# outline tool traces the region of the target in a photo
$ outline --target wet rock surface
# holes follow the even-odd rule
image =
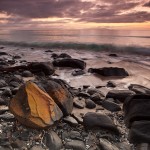
[[[94,73],[107,77],[111,76],[124,77],[129,76],[128,72],[123,68],[111,67],[108,68],[106,67],[102,68],[91,68],[88,70],[90,73]]]
[[[57,59],[53,61],[53,65],[57,67],[69,67],[74,68],[85,69],[86,65],[86,63],[84,61],[76,59],[70,59],[72,58],[68,59],[70,58],[66,58],[62,59]]]
[[[51,50],[49,51],[44,51],[50,61],[56,62],[62,60],[59,67],[55,64],[53,67],[52,63],[42,62],[39,56],[40,62],[29,63],[24,57],[25,53],[23,55],[18,53],[12,54],[7,53],[7,54],[2,53],[0,60],[0,66],[3,67],[32,64],[30,69],[22,69],[7,71],[0,71],[1,74],[0,79],[0,149],[9,150],[45,150],[50,149],[55,150],[66,150],[70,149],[85,150],[135,150],[142,147],[147,149],[150,147],[143,145],[145,146],[139,144],[145,142],[149,143],[150,136],[149,128],[150,124],[149,103],[149,88],[133,83],[129,75],[132,71],[127,72],[125,69],[119,69],[115,67],[115,59],[121,59],[119,55],[112,55],[109,57],[111,64],[107,63],[106,68],[99,62],[98,70],[93,74],[87,72],[85,65],[89,68],[91,67],[95,68],[95,65],[90,62],[92,59],[86,58],[82,58],[82,51],[74,57],[69,53],[60,51]],[[36,86],[27,86],[28,82]],[[23,91],[19,91],[23,86]],[[101,76],[96,75],[100,72]],[[36,48],[31,48],[35,50],[36,52]],[[72,84],[73,82],[77,84]]]

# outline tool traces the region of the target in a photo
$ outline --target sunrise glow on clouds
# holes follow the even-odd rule
[[[135,29],[150,29],[150,0],[0,0],[0,28],[19,28],[21,27],[25,29],[40,28],[111,28],[116,29],[114,28],[130,29],[134,28]]]

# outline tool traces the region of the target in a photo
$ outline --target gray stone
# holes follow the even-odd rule
[[[107,140],[105,139],[100,139],[100,144],[99,145],[100,149],[105,150],[119,150],[119,148],[118,148]]]
[[[84,100],[79,100],[77,97],[73,99],[73,103],[74,107],[81,109],[83,109],[85,107],[85,103]]]
[[[92,109],[96,107],[96,105],[92,100],[88,99],[85,100],[86,106],[87,108]]]
[[[64,121],[65,122],[73,126],[79,125],[78,124],[78,123],[73,117],[69,116],[68,116],[63,119]]]
[[[31,150],[46,150],[40,146],[35,145],[35,146],[32,147]]]
[[[1,105],[0,108],[0,115],[9,110],[7,106],[3,105]]]
[[[120,111],[121,109],[121,107],[117,104],[108,100],[104,100],[103,102],[102,100],[102,106],[106,109],[113,112]]]
[[[48,132],[50,133],[46,133],[44,139],[45,143],[49,150],[60,150],[62,147],[62,142],[58,135],[53,131]]]
[[[7,84],[4,80],[0,80],[0,88],[7,86]]]
[[[7,113],[0,115],[0,119],[2,119],[6,121],[14,121],[14,115],[10,113]]]
[[[106,98],[112,98],[120,100],[122,102],[124,102],[127,97],[135,94],[135,92],[128,90],[112,90],[107,93]]]
[[[92,129],[90,130],[95,129],[100,129],[102,128],[110,131],[111,133],[111,131],[117,134],[119,134],[119,132],[116,126],[113,122],[110,117],[106,115],[101,113],[89,112],[85,114],[83,118],[83,123],[85,128],[88,129]]]
[[[30,71],[26,70],[22,72],[22,76],[25,77],[32,77],[33,75]]]
[[[68,142],[65,144],[65,148],[67,149],[78,150],[86,150],[86,148],[84,142],[76,140]]]

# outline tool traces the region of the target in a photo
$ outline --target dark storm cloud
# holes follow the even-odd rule
[[[80,21],[93,22],[99,23],[103,23],[105,19],[105,23],[129,23],[140,22],[144,22],[150,20],[150,13],[144,12],[144,11],[142,12],[138,12],[132,13],[121,15],[116,15],[112,14],[111,16],[107,17],[104,15],[100,17],[94,17],[96,18],[90,17],[88,17],[80,20]]]
[[[0,0],[0,13],[4,13],[4,12],[11,15],[16,16],[16,20],[11,18],[7,19],[8,21],[13,22],[22,22],[23,19],[30,20],[28,19],[39,18],[55,17],[64,18],[75,18],[80,20],[78,21],[93,22],[97,22],[103,23],[112,22],[139,22],[150,21],[149,13],[141,10],[140,12],[129,13],[127,14],[123,12],[128,11],[142,4],[139,0],[98,0],[94,1],[70,0]],[[150,4],[148,3],[147,3],[143,6],[147,6]]]
[[[80,10],[86,10],[92,7],[93,4],[89,2],[82,2],[79,0],[0,0],[0,12],[6,12],[9,14],[13,14],[26,17],[33,18],[37,18],[56,17],[70,17],[80,15]]]

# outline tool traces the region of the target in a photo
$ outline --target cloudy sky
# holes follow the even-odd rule
[[[32,28],[36,29],[41,28],[112,28],[135,29],[150,29],[150,0],[0,0],[0,28],[17,28],[32,29]]]

